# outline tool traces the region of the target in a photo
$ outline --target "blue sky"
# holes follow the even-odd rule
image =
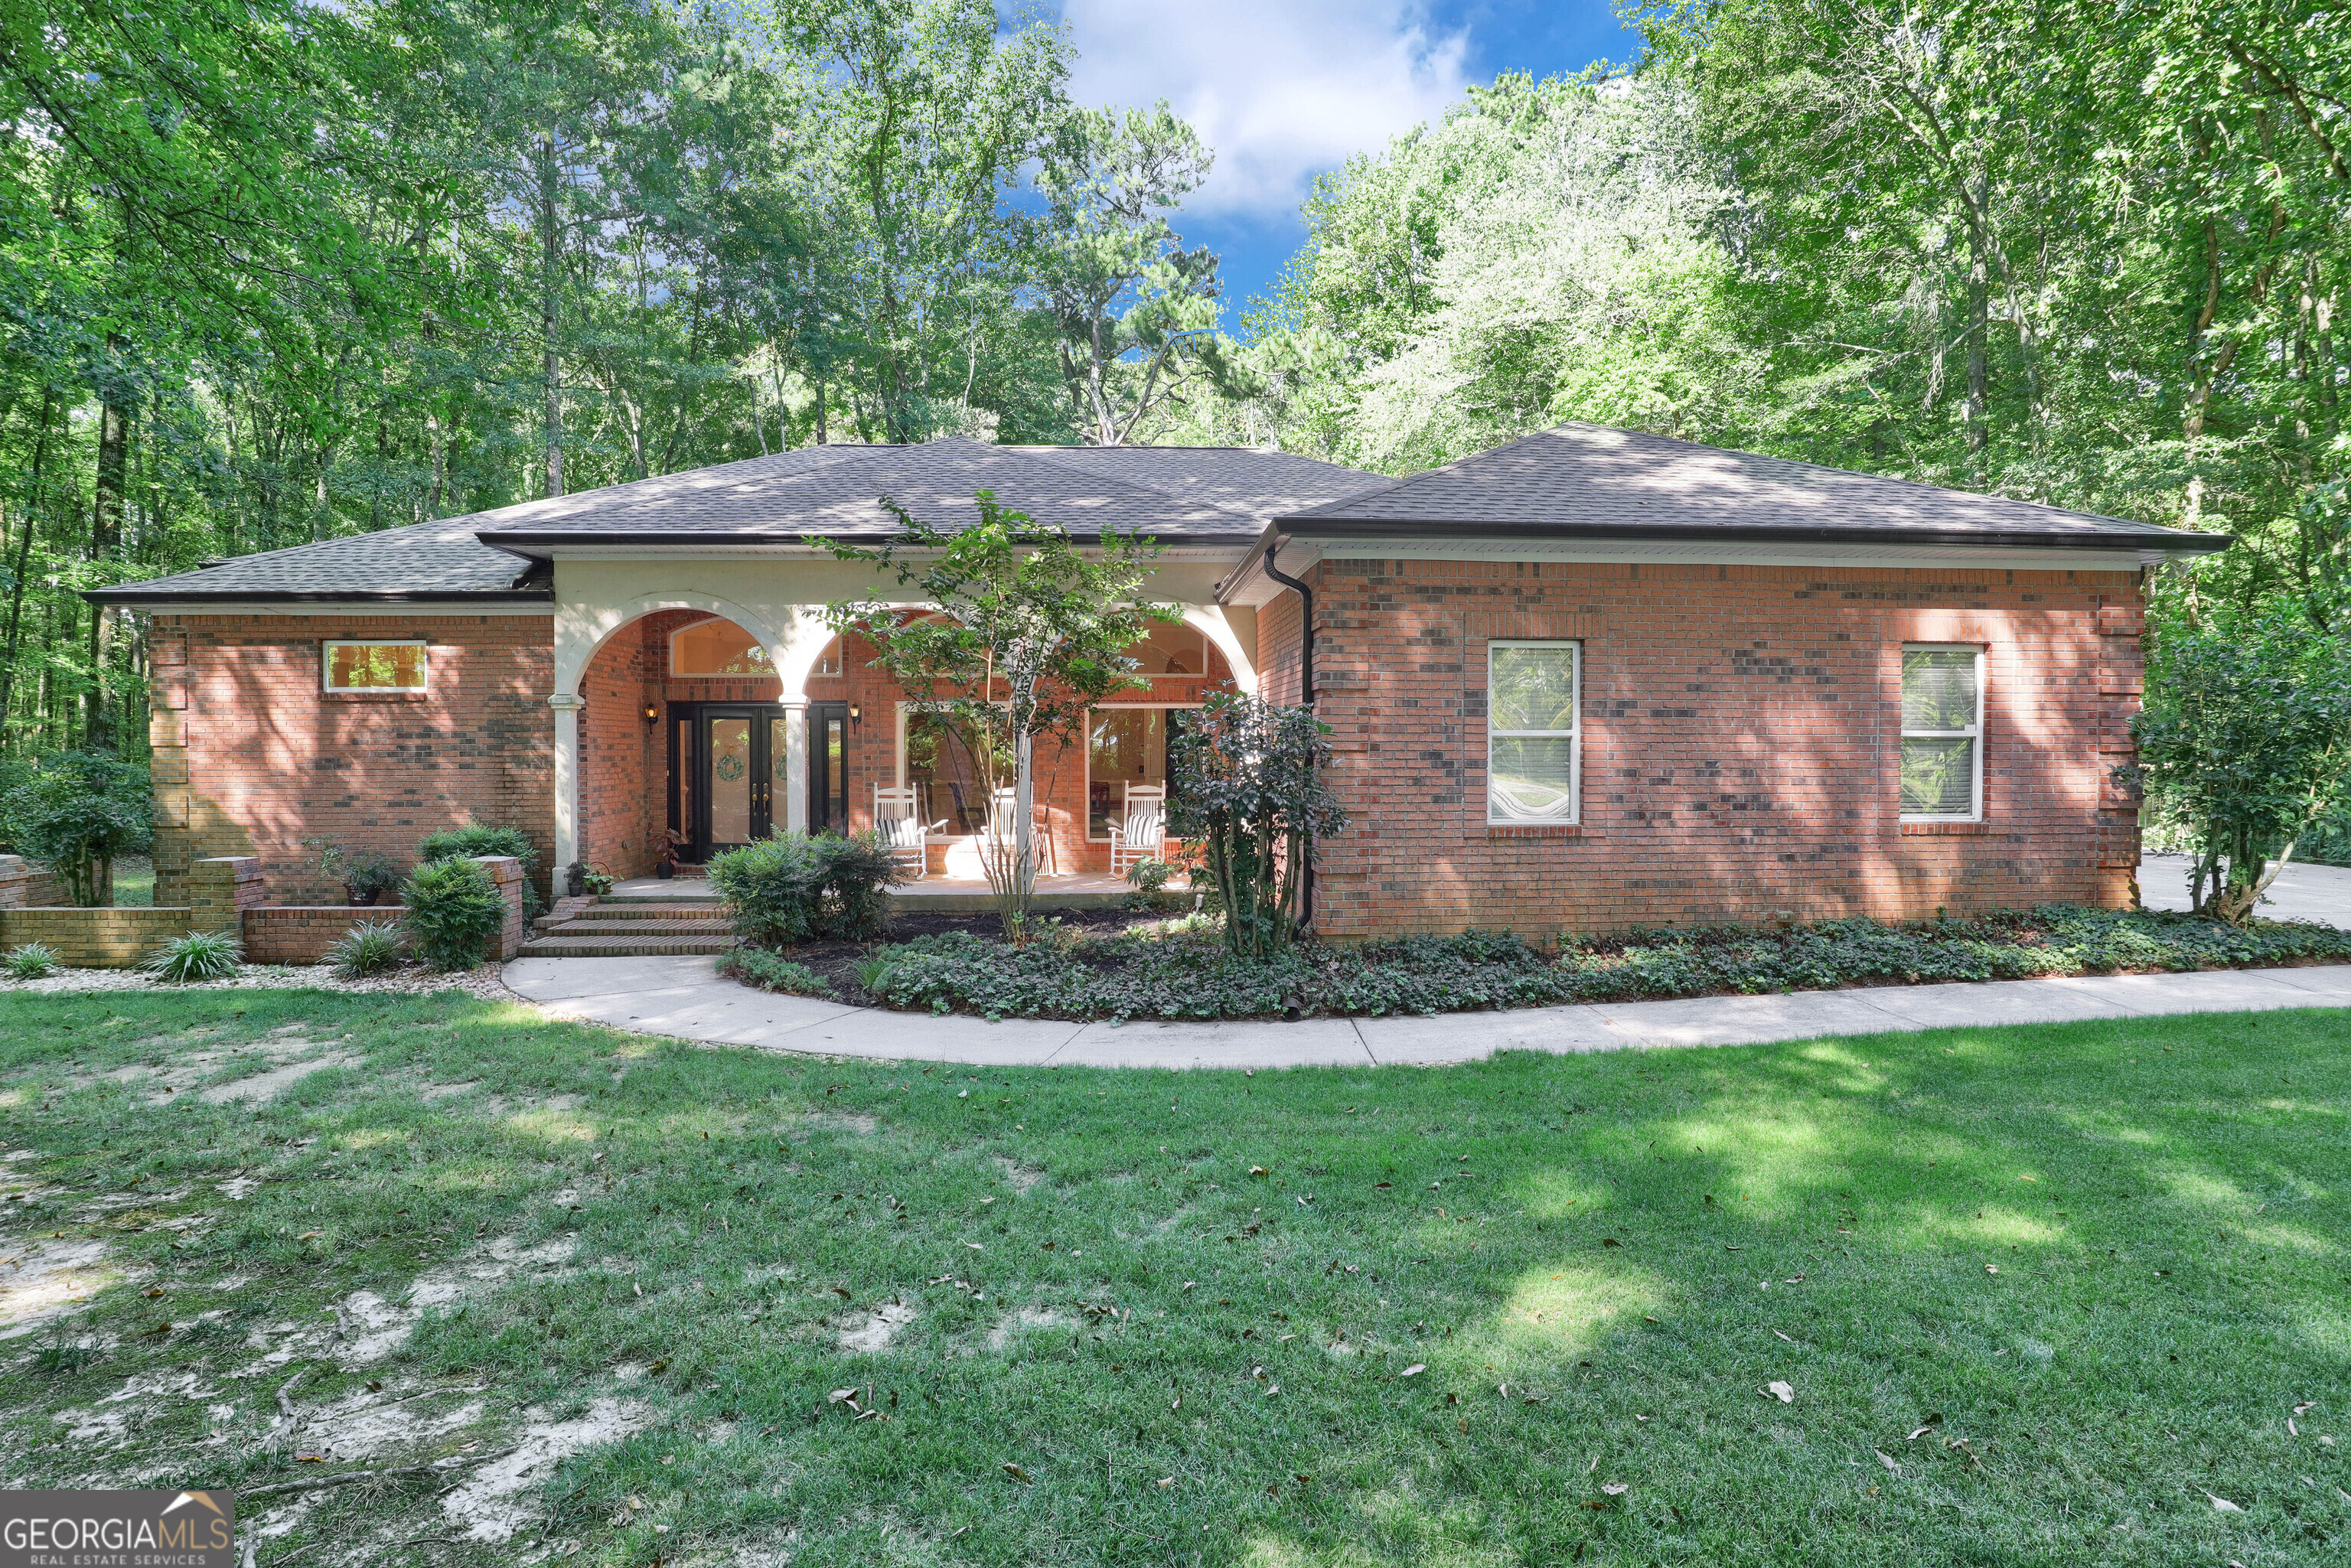
[[[1188,244],[1208,244],[1222,256],[1229,329],[1251,296],[1268,291],[1304,233],[1296,210],[1313,176],[1443,111],[1470,85],[1511,69],[1541,76],[1578,71],[1598,57],[1628,62],[1637,44],[1600,0],[1532,4],[1519,0],[1061,0],[1058,7],[1079,53],[1071,87],[1081,102],[1146,104],[1163,96],[1199,131],[1217,153],[1217,165],[1177,222]]]

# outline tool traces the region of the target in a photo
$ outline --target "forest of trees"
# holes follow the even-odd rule
[[[1697,0],[1641,11],[1642,58],[1573,80],[1504,76],[1435,122],[1322,179],[1307,204],[1308,237],[1271,298],[1226,306],[1213,257],[1173,227],[1213,154],[1166,109],[1073,104],[1067,35],[1050,24],[1007,24],[986,0],[749,0],[737,4],[482,0],[192,0],[152,13],[78,0],[0,0],[0,731],[16,752],[141,742],[143,691],[136,622],[93,616],[78,591],[231,554],[426,519],[831,439],[1270,443],[1396,473],[1447,460],[1578,417],[2242,537],[2247,547],[2158,583],[2160,615],[2275,600],[2331,628],[2351,572],[2345,217],[2351,193],[2351,20],[2252,0],[1971,0],[1929,12],[1886,0]]]

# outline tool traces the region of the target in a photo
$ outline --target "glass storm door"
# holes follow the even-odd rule
[[[771,719],[772,709],[705,707],[697,717],[698,742],[694,795],[696,860],[706,862],[709,856],[769,836],[774,794],[770,777],[783,764],[778,721]]]
[[[846,703],[813,703],[808,710],[809,737],[809,831],[844,833],[849,832],[849,796],[846,747],[848,718]],[[782,724],[777,723],[776,778],[779,784],[783,781]]]

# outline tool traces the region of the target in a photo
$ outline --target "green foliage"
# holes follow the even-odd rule
[[[2248,918],[2301,837],[2351,826],[2351,637],[2318,631],[2295,608],[2273,604],[2166,631],[2150,650],[2147,709],[2134,720],[2141,775],[2158,809],[2179,826],[2196,860],[2192,886],[2198,909],[2229,921]]]
[[[47,977],[61,967],[62,962],[58,954],[45,943],[29,942],[10,949],[0,962],[0,967],[12,980],[27,981]]]
[[[141,962],[140,970],[157,979],[175,984],[218,979],[235,974],[244,959],[240,944],[226,933],[215,931],[193,931],[165,942]]]
[[[1314,1016],[1374,1016],[1813,989],[2140,971],[2174,971],[2351,960],[2351,933],[2314,925],[2257,921],[2238,927],[2190,915],[2053,907],[1973,919],[1892,925],[1859,918],[1773,931],[1723,928],[1649,931],[1564,944],[1557,956],[1542,954],[1509,932],[1479,931],[1339,947],[1296,943],[1266,956],[1234,955],[1207,930],[1121,935],[1067,948],[1042,943],[1018,948],[956,932],[880,948],[865,988],[891,1006],[989,1017],[1198,1019]]]
[[[545,911],[545,904],[539,892],[538,847],[528,834],[517,828],[469,824],[465,827],[439,831],[424,838],[418,846],[419,864],[456,857],[512,856],[522,864],[526,920],[533,919]]]
[[[352,904],[371,903],[383,893],[399,885],[403,874],[396,863],[380,852],[367,849],[352,853],[331,841],[306,839],[301,842],[319,851],[319,864],[323,874],[343,885]]]
[[[1156,859],[1145,859],[1135,862],[1128,868],[1125,878],[1144,898],[1158,895],[1179,869],[1176,866]]]
[[[835,994],[830,985],[808,967],[759,947],[737,947],[723,955],[716,967],[721,975],[757,988],[791,995],[830,998]]]
[[[507,916],[507,904],[486,870],[470,858],[427,859],[408,877],[402,894],[406,911],[401,923],[417,956],[433,969],[446,971],[468,969],[483,962],[490,942],[499,935]]]
[[[810,939],[863,941],[883,932],[890,915],[888,888],[904,879],[879,836],[870,831],[847,835],[788,832],[715,856],[706,867],[709,883],[724,902],[737,936],[749,946],[767,949],[792,946]]]
[[[1081,745],[1092,706],[1119,692],[1148,686],[1127,651],[1154,624],[1181,619],[1174,606],[1137,601],[1158,549],[1150,539],[1107,531],[1082,552],[1064,529],[999,507],[989,491],[977,492],[977,521],[949,533],[884,498],[902,536],[878,547],[811,538],[839,559],[869,565],[893,576],[908,593],[833,603],[826,612],[834,627],[867,637],[877,651],[874,664],[911,697],[909,712],[942,719],[967,737],[987,801],[1007,787],[1016,790],[1008,833],[994,821],[981,841],[983,864],[1008,934],[1017,937],[1026,922],[1036,869],[1030,843],[1035,744],[1043,739]],[[909,619],[899,606],[909,597],[943,613]]]
[[[11,838],[26,854],[45,861],[65,878],[75,904],[86,906],[111,904],[111,864],[116,854],[145,849],[152,841],[152,795],[147,769],[102,754],[66,753],[36,761],[0,805],[6,812]]]
[[[361,922],[355,925],[324,952],[323,960],[340,978],[361,979],[391,969],[402,962],[404,941],[401,925],[392,922]]]
[[[1305,881],[1317,842],[1342,831],[1347,819],[1323,778],[1329,761],[1328,731],[1310,708],[1275,706],[1250,695],[1221,693],[1210,695],[1203,710],[1177,715],[1170,743],[1170,832],[1203,845],[1206,868],[1224,911],[1227,944],[1235,955],[1266,957],[1288,946],[1301,917]]]

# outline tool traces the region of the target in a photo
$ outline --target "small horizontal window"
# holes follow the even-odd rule
[[[343,693],[422,693],[426,689],[427,645],[423,641],[381,642],[329,641],[323,645],[323,683],[325,691]]]

